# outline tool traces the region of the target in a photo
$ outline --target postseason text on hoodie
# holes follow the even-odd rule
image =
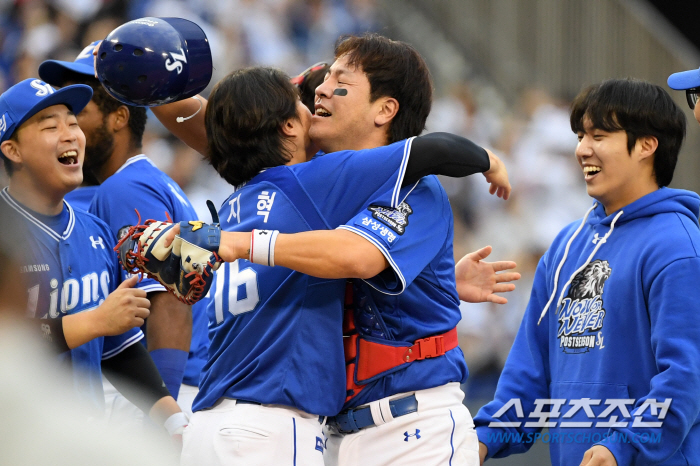
[[[564,227],[538,265],[529,304],[498,384],[494,400],[481,409],[475,419],[479,440],[488,447],[488,457],[502,457],[528,450],[545,425],[549,434],[539,438],[550,444],[552,464],[579,466],[586,450],[597,443],[609,448],[619,465],[700,465],[700,230],[698,224],[700,197],[689,191],[661,188],[607,216],[601,204],[595,203],[584,219]]]

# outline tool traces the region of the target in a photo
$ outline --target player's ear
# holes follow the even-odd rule
[[[127,106],[121,105],[115,111],[110,114],[110,122],[111,128],[115,133],[126,127],[128,124],[130,116],[130,112]]]
[[[639,150],[640,160],[648,158],[654,155],[658,147],[658,139],[653,136],[643,136],[637,139],[636,145]]]
[[[293,116],[284,122],[281,129],[284,136],[287,137],[294,137],[297,133],[296,128],[300,123],[299,119]]]
[[[0,145],[0,149],[5,157],[12,162],[17,163],[21,163],[22,158],[19,149],[19,147],[16,141],[9,139],[10,140],[3,141]]]
[[[382,126],[391,122],[398,112],[399,108],[399,103],[395,98],[389,97],[383,97],[376,100],[373,105],[377,105],[377,112],[375,118],[375,124],[378,126]]]

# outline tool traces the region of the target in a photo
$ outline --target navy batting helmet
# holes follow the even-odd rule
[[[194,96],[203,90],[208,84],[212,75],[212,57],[207,37],[199,26],[192,22],[181,18],[167,18],[145,17],[125,23],[111,32],[100,45],[96,62],[97,77],[110,95],[121,102],[129,105],[144,106],[160,105]]]

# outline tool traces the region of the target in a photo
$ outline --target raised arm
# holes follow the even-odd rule
[[[487,180],[491,184],[490,193],[507,200],[510,196],[511,188],[505,166],[501,160],[491,151],[482,147],[463,137],[448,133],[437,132],[417,137],[413,141],[404,179],[403,186],[413,184],[422,177],[430,174],[454,177],[464,177],[477,173],[483,173]]]
[[[198,95],[191,98],[168,104],[151,108],[154,114],[163,125],[175,136],[187,145],[201,154],[205,156],[207,148],[207,137],[204,118],[207,102],[205,98]]]

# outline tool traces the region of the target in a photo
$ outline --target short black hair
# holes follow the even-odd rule
[[[571,106],[570,123],[572,131],[576,133],[584,131],[584,120],[589,119],[594,127],[609,132],[626,131],[628,152],[631,152],[639,138],[653,135],[658,141],[658,146],[654,156],[653,166],[655,179],[659,187],[667,186],[672,180],[679,153],[686,131],[686,119],[684,113],[665,90],[657,85],[635,79],[611,79],[584,89],[574,100]]]
[[[208,141],[207,159],[219,174],[231,185],[238,187],[251,179],[264,169],[286,164],[291,159],[291,155],[285,146],[285,138],[281,128],[289,118],[298,118],[297,103],[299,96],[297,89],[289,80],[289,76],[277,69],[265,67],[252,67],[233,72],[222,79],[211,92],[205,113],[205,124]]]
[[[108,94],[97,78],[73,72],[68,72],[66,76],[65,82],[84,84],[90,86],[93,91],[92,101],[95,103],[103,115],[107,115],[115,111],[122,105],[126,106],[129,111],[129,119],[128,124],[131,136],[131,146],[136,149],[142,148],[142,141],[147,119],[147,115],[146,108],[123,104]]]
[[[341,36],[335,46],[335,59],[348,55],[348,65],[359,66],[368,78],[371,90],[370,101],[373,102],[381,97],[393,97],[399,102],[399,110],[389,125],[388,143],[392,143],[400,140],[419,135],[424,129],[426,120],[431,110],[433,87],[432,77],[426,63],[418,52],[409,44],[399,41],[395,41],[375,33],[367,33],[361,36]]]

